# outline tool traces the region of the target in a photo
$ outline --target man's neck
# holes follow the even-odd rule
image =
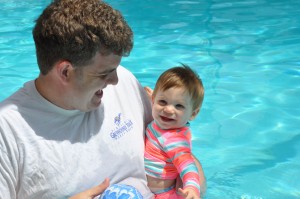
[[[68,109],[67,108],[64,104],[64,95],[65,93],[63,88],[60,84],[59,86],[59,82],[54,79],[51,75],[52,74],[46,75],[44,75],[40,74],[38,78],[35,81],[35,86],[40,95],[53,104],[64,109]]]

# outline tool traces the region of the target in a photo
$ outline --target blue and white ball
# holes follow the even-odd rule
[[[109,186],[98,199],[143,199],[143,198],[139,191],[135,188],[131,186],[122,184],[114,184],[110,186]]]

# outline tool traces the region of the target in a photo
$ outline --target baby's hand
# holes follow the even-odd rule
[[[194,189],[188,188],[184,188],[186,189],[179,188],[178,191],[185,199],[201,199],[198,194]]]

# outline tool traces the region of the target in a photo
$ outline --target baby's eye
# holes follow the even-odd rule
[[[164,100],[160,100],[159,99],[158,104],[163,106],[167,104],[168,103]]]
[[[176,106],[177,109],[184,109],[186,107],[182,106],[184,105],[178,104]]]

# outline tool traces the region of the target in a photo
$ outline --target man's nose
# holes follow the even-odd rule
[[[108,76],[106,82],[107,80],[107,84],[109,84],[116,85],[118,82],[118,78],[117,71],[115,70],[111,72]]]

